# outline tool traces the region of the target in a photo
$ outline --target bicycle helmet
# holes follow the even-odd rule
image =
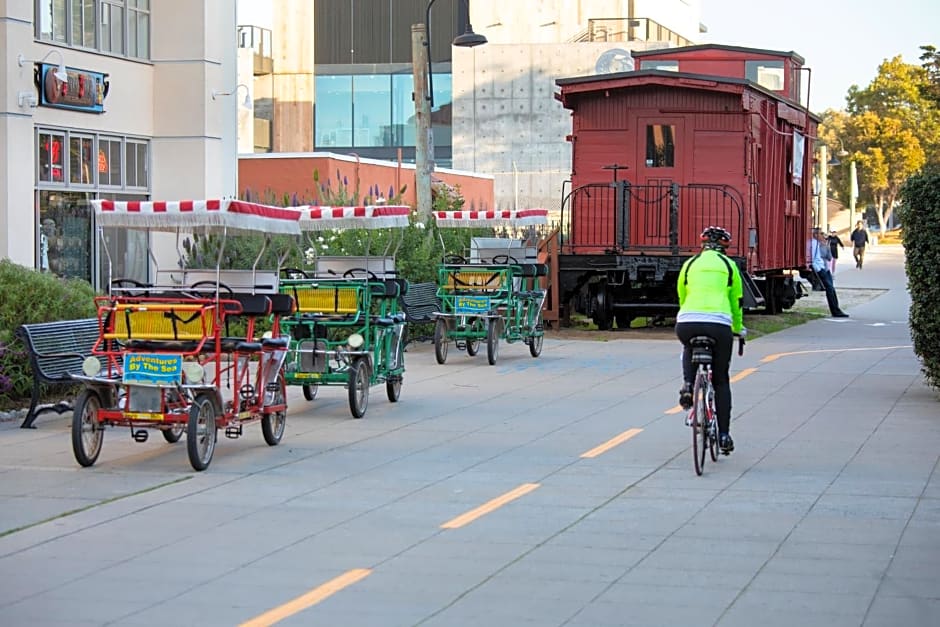
[[[702,248],[719,250],[723,252],[730,244],[731,240],[731,235],[726,229],[715,226],[708,226],[701,234]]]

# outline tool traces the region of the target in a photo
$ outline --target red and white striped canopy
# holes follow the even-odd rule
[[[302,231],[317,231],[344,228],[376,229],[394,227],[408,227],[411,208],[407,206],[387,205],[372,206],[329,207],[325,206],[308,206],[298,207],[301,212],[300,227]]]
[[[215,200],[151,201],[128,201],[92,200],[98,226],[170,231],[183,230],[207,230],[234,232],[263,232],[275,234],[301,234],[299,225],[301,213],[297,208],[283,208],[229,199]]]
[[[437,211],[433,212],[437,225],[441,227],[499,227],[506,226],[517,227],[547,223],[547,209],[534,208],[532,209],[510,210],[470,211]]]

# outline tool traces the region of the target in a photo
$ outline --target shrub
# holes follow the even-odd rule
[[[940,171],[921,173],[907,180],[901,191],[902,206],[898,213],[903,225],[903,242],[905,250],[905,263],[911,300],[909,319],[915,354],[920,357],[923,371],[929,384],[940,390],[940,352],[936,351],[940,343],[940,263]]]
[[[87,282],[77,279],[61,279],[53,275],[24,267],[5,259],[0,261],[0,407],[10,407],[31,396],[32,380],[26,348],[14,334],[17,327],[22,324],[45,322],[91,317],[95,315],[94,291]]]

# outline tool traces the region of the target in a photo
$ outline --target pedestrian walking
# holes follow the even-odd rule
[[[856,264],[856,269],[862,269],[863,265],[866,246],[869,242],[869,237],[863,221],[859,220],[856,225],[856,227],[851,233],[850,238],[853,244],[853,254]]]
[[[830,269],[831,274],[834,276],[840,247],[844,249],[844,245],[837,233],[836,229],[831,229],[827,238],[831,254]]]

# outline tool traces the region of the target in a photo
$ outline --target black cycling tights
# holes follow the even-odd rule
[[[717,342],[713,350],[712,380],[715,391],[716,409],[720,433],[729,433],[732,395],[729,380],[729,369],[733,346],[733,335],[730,326],[717,323],[703,322],[682,322],[675,325],[676,335],[685,347],[683,353],[683,368],[684,380],[691,385],[694,381],[695,371],[691,359],[691,350],[689,343],[692,337],[705,335],[711,337]]]

